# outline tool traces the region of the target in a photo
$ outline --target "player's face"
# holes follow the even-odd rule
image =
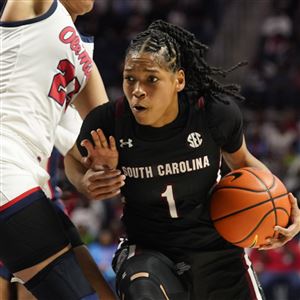
[[[85,14],[92,10],[95,0],[61,0],[62,3],[66,8],[70,14],[72,16],[76,16]]]
[[[125,62],[123,76],[123,90],[135,118],[138,123],[142,125],[146,125],[154,127],[161,127],[175,120],[178,113],[178,92],[184,88],[184,74],[182,70],[174,72],[172,72],[166,68],[162,67],[162,64],[158,62],[157,56],[149,53],[132,53],[127,55]]]

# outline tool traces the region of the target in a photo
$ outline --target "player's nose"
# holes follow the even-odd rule
[[[142,86],[139,82],[137,82],[134,87],[132,94],[133,96],[137,98],[141,98],[147,95],[146,94],[146,93]]]

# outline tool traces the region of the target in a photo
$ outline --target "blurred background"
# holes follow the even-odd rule
[[[215,66],[227,68],[241,61],[248,61],[248,65],[232,73],[226,80],[242,85],[242,94],[247,98],[240,106],[244,116],[244,126],[248,147],[253,154],[267,165],[285,184],[294,195],[300,199],[300,0],[96,0],[93,12],[79,18],[76,24],[80,32],[95,36],[95,46],[94,59],[102,75],[109,96],[112,101],[122,95],[122,66],[125,50],[131,38],[144,29],[155,19],[162,19],[183,27],[194,33],[199,40],[210,47],[207,56],[208,62]],[[110,262],[116,247],[121,230],[119,219],[121,215],[122,208],[120,199],[113,199],[106,201],[88,201],[73,188],[64,175],[63,160],[61,160],[58,173],[59,186],[62,191],[62,199],[65,203],[73,221],[78,227],[84,240],[88,245],[98,265],[111,285],[114,285],[114,274],[110,266]],[[300,300],[300,246],[298,237],[281,249],[268,251],[248,251],[265,291],[268,300]],[[1,6],[5,2],[0,0]]]

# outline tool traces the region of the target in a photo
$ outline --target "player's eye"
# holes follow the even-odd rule
[[[156,83],[158,80],[159,79],[155,76],[149,76],[148,79],[148,81],[152,83]]]
[[[125,80],[130,83],[134,82],[135,80],[135,78],[134,77],[129,75],[125,75],[124,77],[124,81]]]

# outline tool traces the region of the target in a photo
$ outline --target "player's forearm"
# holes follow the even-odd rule
[[[252,167],[262,169],[269,171],[270,171],[264,163],[263,163],[255,157],[250,153],[248,151],[248,153],[244,162],[244,167]]]
[[[79,192],[83,192],[83,186],[82,182],[86,169],[81,163],[79,160],[74,157],[71,153],[71,151],[69,151],[66,155],[64,159],[65,173],[68,179],[76,188]]]

